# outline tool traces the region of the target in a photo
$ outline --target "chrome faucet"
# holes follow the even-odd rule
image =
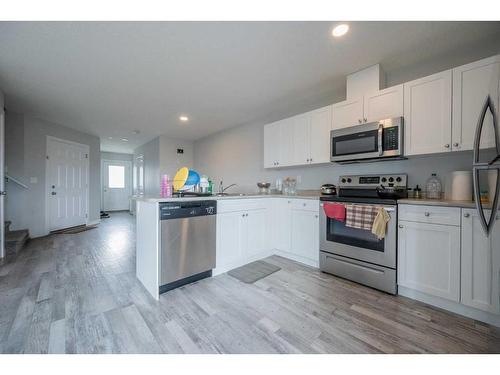
[[[221,179],[219,186],[219,194],[223,194],[226,190],[232,187],[238,185],[236,184],[231,184],[225,187],[223,187],[223,182]]]

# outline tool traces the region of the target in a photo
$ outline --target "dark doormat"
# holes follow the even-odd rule
[[[280,270],[281,268],[264,261],[259,260],[237,268],[232,270],[228,272],[229,275],[245,283],[251,284]]]

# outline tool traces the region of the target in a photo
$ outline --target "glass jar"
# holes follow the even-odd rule
[[[432,173],[431,177],[427,180],[426,187],[426,198],[431,199],[440,199],[441,197],[442,189],[442,185],[441,180],[437,177],[436,173]]]

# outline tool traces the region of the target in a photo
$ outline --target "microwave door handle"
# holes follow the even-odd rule
[[[384,124],[380,123],[378,129],[378,148],[379,156],[382,156],[383,154],[382,138],[383,132],[383,125]]]

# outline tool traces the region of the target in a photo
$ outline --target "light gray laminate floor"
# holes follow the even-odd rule
[[[400,353],[425,353],[500,352],[500,331],[487,325],[439,310],[403,297],[395,297],[320,272],[276,255],[265,260],[279,266],[281,270],[253,284],[245,284],[225,274],[168,292],[157,302],[150,297],[135,278],[134,240],[134,219],[126,213],[118,213],[103,221],[97,229],[77,234],[55,235],[31,241],[26,249],[0,266],[0,352],[7,353]]]

